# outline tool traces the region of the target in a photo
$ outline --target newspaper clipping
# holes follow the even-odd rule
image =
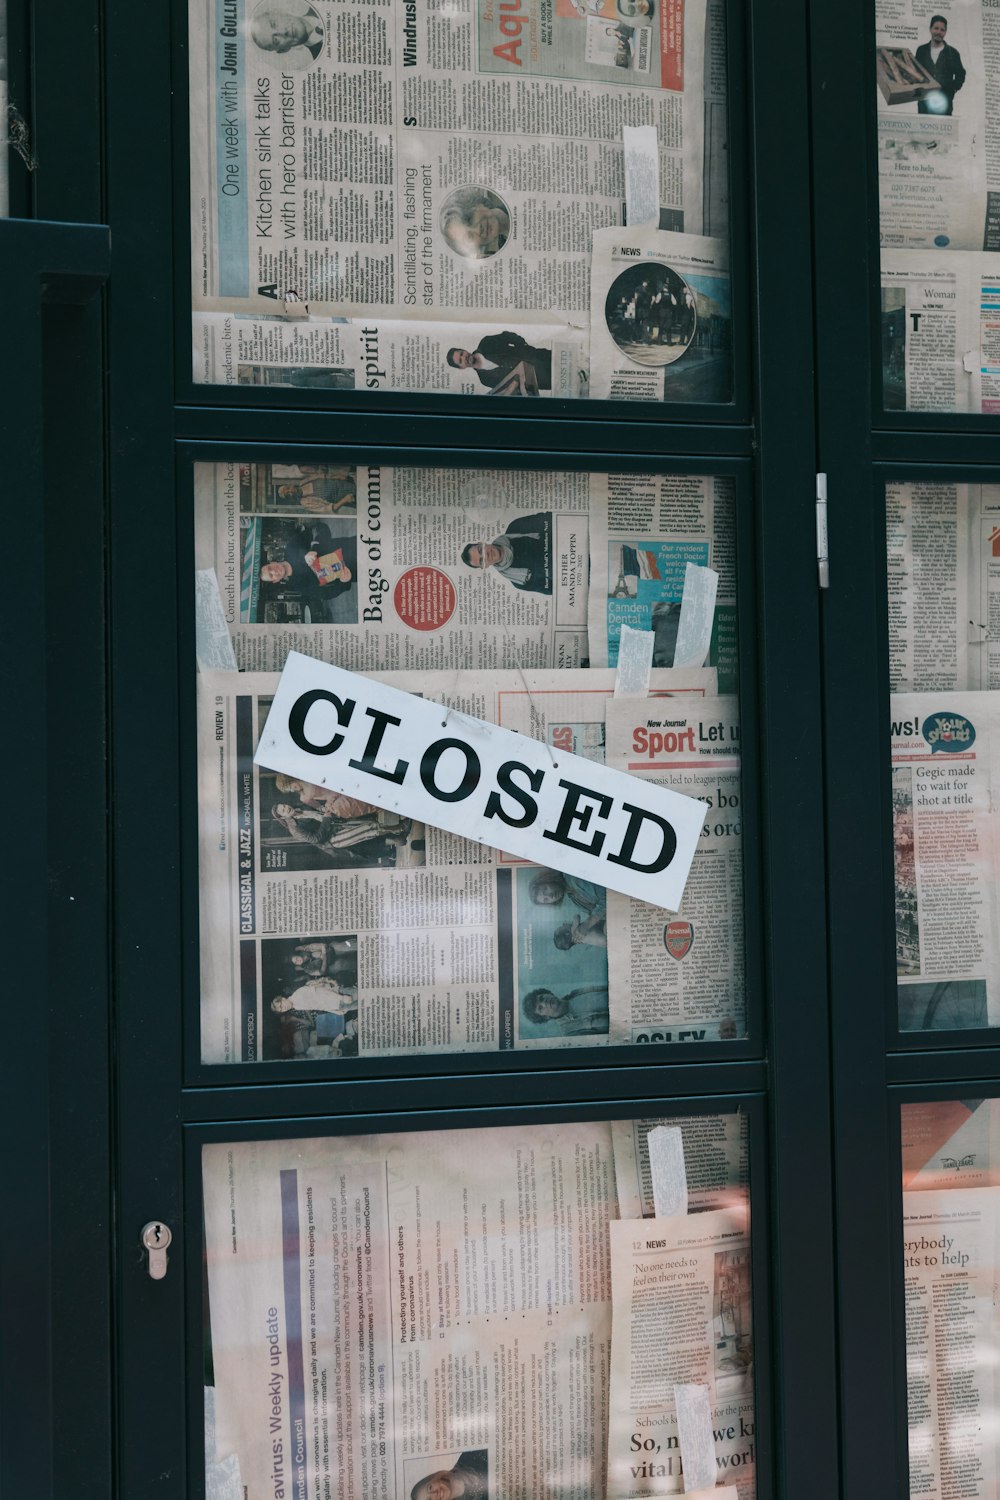
[[[444,13],[433,0],[347,6],[341,0],[190,0],[191,202],[195,381],[351,389],[444,389],[501,395],[588,395],[590,367],[587,345],[595,232],[623,225],[627,211],[623,130],[640,125],[654,131],[657,215],[650,234],[726,235],[725,27],[719,0],[471,0]],[[688,315],[680,307],[675,328],[680,338]]]
[[[1000,72],[1000,11],[988,0],[951,0],[946,16],[921,0],[876,0],[876,63],[879,94],[878,145],[882,245],[888,249],[1000,250],[1000,120],[995,93]]]
[[[216,572],[238,664],[242,670],[277,671],[293,649],[356,671],[573,667],[587,663],[588,521],[593,476],[578,473],[285,464],[249,465],[195,465],[196,567]]]
[[[938,692],[1000,688],[1000,486],[912,482],[886,485],[890,671],[890,685],[894,692]]]
[[[588,881],[513,861],[497,851],[319,786],[253,766],[253,755],[278,680],[274,675],[202,673],[199,683],[201,962],[202,1054],[206,1063],[245,1062],[603,1044],[608,1042],[612,988],[609,977],[608,892]],[[604,761],[604,709],[615,688],[612,671],[538,673],[380,674],[379,679],[442,703],[447,713],[470,715],[543,740],[556,749]],[[715,673],[702,671],[652,673],[651,695],[714,701]],[[624,1005],[629,968],[616,969],[615,1005]]]
[[[998,737],[998,708],[993,694],[954,692],[894,695],[891,702],[893,843],[896,917],[896,955],[901,1029],[934,1030],[1000,1025],[1000,975],[997,970],[998,892],[1000,881],[992,823]]]
[[[607,1121],[425,1133],[212,1144],[202,1151],[213,1381],[212,1461],[237,1466],[248,1495],[295,1494],[305,1500],[434,1500],[446,1492],[480,1500],[530,1500],[547,1493],[592,1500],[628,1491],[608,1487],[608,1452],[628,1452],[632,1434],[655,1431],[667,1450],[672,1435],[657,1376],[710,1385],[715,1404],[715,1449],[720,1481],[738,1484],[740,1500],[752,1495],[753,1419],[750,1397],[749,1269],[743,1208],[628,1224],[627,1239],[656,1235],[655,1270],[662,1289],[637,1286],[615,1250],[619,1199],[637,1199],[639,1178],[623,1183]],[[664,1339],[656,1355],[629,1361],[627,1350],[645,1325]],[[671,1482],[645,1493],[679,1493],[684,1487],[674,1433]]]
[[[741,1500],[752,1500],[754,1489],[754,1426],[752,1384],[752,1338],[749,1246],[745,1207],[674,1217],[610,1223],[613,1308],[607,1500],[633,1500],[643,1496],[680,1494],[686,1487],[674,1392],[677,1386],[694,1384],[707,1388],[711,1422],[709,1439],[718,1483],[733,1483]]]
[[[594,238],[594,261],[591,288],[591,396],[606,399],[696,401],[728,401],[731,389],[731,305],[726,242],[687,234],[616,228],[596,231]]]
[[[616,666],[622,625],[654,633],[653,666],[673,666],[687,564],[711,568],[720,575],[708,663],[718,670],[720,693],[735,693],[737,684],[735,533],[735,488],[733,479],[693,475],[614,475],[602,476],[606,484],[606,501],[591,508],[591,560],[589,610],[590,659],[595,666]]]
[[[747,1033],[743,927],[742,834],[738,706],[735,697],[698,700],[670,699],[669,705],[626,699],[611,701],[606,713],[608,765],[654,780],[707,802],[709,809],[679,911],[675,914],[608,891],[610,968],[623,978],[612,989],[611,1038],[622,1043],[733,1040]]]
[[[619,1211],[622,1219],[652,1218],[656,1216],[647,1140],[651,1131],[668,1124],[681,1130],[689,1214],[746,1205],[748,1189],[748,1131],[745,1113],[721,1115],[708,1114],[670,1119],[641,1119],[613,1122],[612,1128],[619,1195]]]
[[[883,251],[881,277],[881,329],[884,407],[888,410],[959,412],[994,415],[1000,410],[1000,254]]]
[[[970,1500],[988,1500],[998,1492],[997,1453],[993,1430],[1000,1394],[996,1383],[1000,1357],[997,1334],[998,1193],[995,1187],[907,1192],[903,1194],[910,1491],[924,1500],[944,1500],[959,1493]]]

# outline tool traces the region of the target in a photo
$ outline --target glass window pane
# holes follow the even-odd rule
[[[723,0],[462,0],[443,7],[435,0],[313,0],[190,0],[193,376],[196,383],[303,390],[430,391],[473,395],[729,402],[732,387],[727,158],[725,9]]]
[[[219,1144],[203,1147],[209,1339],[206,1462],[210,1482],[227,1473],[251,1495],[282,1491],[309,1499],[386,1500],[532,1500],[545,1493],[583,1500],[681,1492],[695,1478],[737,1485],[740,1500],[754,1497],[754,1404],[745,1118],[735,1113],[667,1121],[556,1123],[505,1128]],[[651,1152],[661,1185],[672,1163],[686,1163],[690,1213],[675,1198],[670,1215],[643,1217]],[[703,1413],[679,1431],[674,1394],[679,1386]]]
[[[884,407],[891,411],[995,413],[1000,409],[1000,187],[990,137],[994,112],[987,93],[1000,61],[1000,30],[991,7],[975,0],[937,10],[919,0],[878,0],[876,7],[876,84],[882,287],[881,320]]]
[[[996,1382],[1000,1356],[996,1317],[998,1258],[998,1103],[996,1099],[909,1103],[901,1106],[910,1485],[911,1496],[988,1495],[996,1493],[1000,1405]]]
[[[993,601],[1000,603],[1000,486],[912,482],[886,486],[891,706],[893,841],[896,902],[896,947],[900,1030],[929,1031],[996,1026],[1000,1020],[1000,1004],[994,962],[997,934],[995,847],[991,832],[995,694],[987,690],[1000,686],[999,633],[994,622]]]
[[[205,1062],[308,1060],[339,1063],[350,1057],[737,1039],[746,1035],[734,539],[734,480],[690,475],[641,476],[230,463],[197,467],[196,490],[200,647],[205,665],[230,659],[242,672],[200,672],[202,1056]],[[547,742],[551,750],[602,762],[708,803],[708,813],[680,910],[671,913],[570,873],[525,864],[508,854],[322,785],[256,767],[252,757],[289,649],[371,675],[441,704],[446,712],[473,716]],[[614,698],[621,632],[627,624],[653,652],[648,696]],[[673,666],[678,649],[691,665]]]

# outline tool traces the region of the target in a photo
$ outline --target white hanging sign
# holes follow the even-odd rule
[[[675,912],[678,908],[707,809],[703,802],[583,758],[555,750],[539,740],[447,710],[429,701],[297,653],[290,652],[254,759],[258,765],[337,791],[499,849],[511,855],[578,876]]]

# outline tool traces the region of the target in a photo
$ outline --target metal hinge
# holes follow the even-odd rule
[[[827,511],[827,476],[825,472],[816,474],[816,551],[819,589],[829,588],[829,565]]]

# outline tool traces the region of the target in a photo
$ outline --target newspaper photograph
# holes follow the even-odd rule
[[[582,314],[577,323],[508,319],[501,323],[410,322],[373,316],[362,319],[323,318],[291,319],[276,314],[253,317],[217,312],[194,313],[195,382],[234,386],[270,386],[301,390],[401,390],[442,391],[495,397],[526,396],[586,397],[589,392],[589,332]]]
[[[717,1485],[734,1484],[740,1500],[754,1500],[755,1432],[752,1380],[752,1317],[747,1212],[745,1207],[664,1218],[611,1221],[612,1335],[607,1500],[635,1500],[647,1496],[680,1494],[687,1488],[684,1469],[707,1459]],[[701,1436],[707,1454],[682,1451],[675,1390],[696,1386],[707,1392],[708,1421]]]
[[[878,151],[881,243],[887,249],[1000,250],[1000,124],[992,92],[1000,69],[1000,14],[990,0],[952,0],[945,14],[920,0],[876,0],[876,81],[878,92]]]
[[[959,1188],[1000,1187],[1000,1099],[960,1099],[911,1101],[900,1104],[902,1176],[904,1190],[909,1192]]]
[[[276,674],[202,673],[199,677],[200,883],[202,1057],[208,1063],[303,1060],[602,1044],[609,1040],[608,892],[588,881],[515,861],[492,849],[322,787],[254,766],[252,757],[278,681]],[[485,719],[594,760],[604,760],[604,712],[615,686],[612,671],[593,672],[380,674],[378,680],[440,701],[447,712]],[[705,698],[716,686],[712,671],[653,672],[650,693]]]
[[[651,1131],[666,1125],[681,1129],[689,1214],[748,1205],[748,1124],[746,1114],[738,1111],[730,1114],[706,1114],[660,1119],[638,1119],[612,1122],[612,1128],[619,1197],[619,1214],[622,1219],[656,1218],[648,1140]]]
[[[734,1040],[745,1036],[747,1027],[744,952],[742,836],[738,703],[733,695],[703,700],[671,699],[668,705],[620,698],[609,703],[606,710],[607,764],[641,777],[654,780],[707,802],[709,811],[678,913],[672,913],[609,890],[609,964],[617,979],[612,988],[611,1040],[620,1043]]]
[[[240,669],[277,672],[292,649],[355,671],[572,667],[587,663],[588,516],[592,478],[583,473],[276,464],[195,464],[196,568],[214,568]]]
[[[891,701],[892,802],[897,974],[900,1027],[904,1030],[936,1030],[1000,1025],[1000,975],[997,968],[997,856],[992,824],[998,730],[996,699],[989,693],[894,694]]]
[[[449,1492],[480,1500],[533,1500],[546,1493],[605,1500],[612,1340],[612,1284],[609,1227],[616,1226],[619,1196],[637,1197],[638,1181],[624,1182],[612,1148],[612,1124],[608,1121],[424,1133],[211,1144],[202,1151],[213,1386],[208,1387],[213,1463],[237,1468],[249,1500],[273,1496],[276,1485],[307,1500],[435,1499]],[[652,1317],[670,1320],[677,1380],[702,1379],[704,1341],[713,1337],[720,1412],[738,1404],[724,1390],[749,1376],[745,1241],[719,1227],[738,1223],[731,1214],[698,1214],[677,1240],[694,1269],[682,1298],[650,1299]],[[736,1445],[723,1434],[718,1443],[719,1466],[736,1474]],[[706,1301],[700,1279],[713,1276]],[[645,1235],[649,1220],[631,1226]]]
[[[462,325],[453,347],[474,353],[481,339],[516,333],[533,343],[523,325],[538,322],[585,330],[590,309],[590,268],[594,231],[622,223],[625,206],[623,127],[646,125],[656,130],[661,228],[699,236],[709,215],[716,232],[724,232],[725,191],[713,180],[723,170],[725,43],[719,8],[691,0],[478,0],[445,15],[429,0],[404,0],[390,8],[332,0],[190,0],[190,55],[192,281],[194,312],[257,318],[270,314],[401,319],[426,335],[413,357],[436,358],[443,343],[431,326],[438,321]],[[362,327],[329,368],[349,370],[361,388],[365,336]],[[206,358],[206,328],[195,329],[194,378],[210,376],[219,354]],[[521,394],[543,394],[542,382],[525,359]],[[387,330],[381,343],[396,347],[401,385],[405,337]],[[492,372],[505,366],[484,352],[481,368]],[[706,154],[705,99],[713,126]]]
[[[731,478],[696,475],[610,475],[606,476],[606,501],[592,505],[590,529],[591,559],[589,606],[590,661],[596,666],[616,666],[622,625],[654,633],[653,666],[673,666],[687,564],[711,568],[720,575],[708,664],[717,668],[721,694],[737,692],[737,645],[735,543],[735,483]]]
[[[992,1500],[999,1481],[994,1429],[1000,1394],[996,1378],[1000,1359],[996,1321],[998,1252],[996,1187],[903,1193],[910,1493],[925,1500],[945,1500],[959,1493],[970,1500]]]
[[[890,665],[890,686],[894,692],[944,692],[1000,688],[1000,485],[984,485],[913,482],[886,484],[886,516]]]
[[[887,410],[962,412],[993,415],[1000,411],[1000,254],[951,253],[883,250],[881,260],[881,324],[883,403]]]
[[[594,398],[657,401],[725,401],[730,398],[732,379],[732,317],[727,245],[724,240],[646,228],[614,228],[595,231],[590,310],[591,352],[591,394]]]

